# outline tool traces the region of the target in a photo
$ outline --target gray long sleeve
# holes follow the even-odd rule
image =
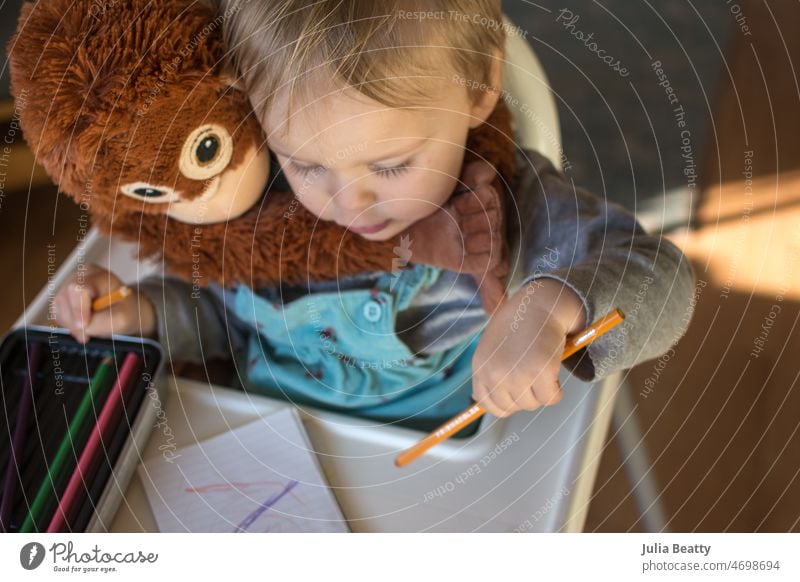
[[[225,299],[232,299],[234,291],[214,286],[199,288],[177,277],[162,277],[151,276],[139,282],[139,291],[152,302],[155,309],[158,323],[158,338],[169,359],[200,363],[207,359],[222,358],[229,359],[245,346],[247,327],[229,310],[225,309]]]
[[[509,291],[513,293],[526,283],[542,278],[552,278],[562,282],[581,297],[590,323],[617,307],[625,313],[625,322],[567,360],[566,365],[581,379],[591,381],[664,354],[685,332],[690,319],[694,284],[694,274],[690,263],[677,247],[665,239],[647,234],[632,214],[619,205],[602,199],[576,187],[553,167],[549,161],[537,152],[524,151],[513,192],[517,207],[509,210],[509,235],[512,252],[512,277]]]

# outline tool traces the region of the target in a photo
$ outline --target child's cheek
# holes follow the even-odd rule
[[[328,215],[332,215],[333,207],[328,196],[316,186],[302,179],[298,180],[289,178],[288,181],[298,201],[310,212],[316,216],[324,220],[329,220]]]
[[[435,173],[418,170],[413,178],[398,181],[392,188],[393,192],[391,197],[384,198],[381,210],[382,215],[387,215],[399,220],[410,221],[417,221],[439,210],[449,197],[446,181],[436,178]]]

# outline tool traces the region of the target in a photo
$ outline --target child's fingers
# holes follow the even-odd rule
[[[473,194],[470,201],[475,209],[483,211],[500,208],[502,206],[500,196],[496,188],[490,183],[489,183],[479,185],[472,189]]]
[[[494,395],[486,398],[482,406],[490,413],[499,418],[504,418],[511,415],[515,410],[513,403],[510,399],[506,401],[501,397]]]
[[[542,404],[537,397],[532,388],[527,388],[529,389],[522,390],[512,398],[514,403],[518,409],[529,411],[537,410]],[[518,389],[522,387],[514,387]]]
[[[505,417],[511,414],[517,409],[511,396],[502,387],[498,386],[490,389],[485,388],[474,391],[474,397],[479,404],[491,414],[498,417]]]
[[[67,328],[77,341],[84,343],[86,339],[84,330],[85,324],[82,313],[83,309],[82,305],[84,302],[81,296],[82,292],[75,283],[69,283],[64,289],[61,296],[63,300],[63,309],[67,316]]]
[[[106,295],[115,290],[122,285],[122,281],[112,272],[97,265],[92,264],[87,268],[83,278],[82,284],[88,291],[92,299]]]
[[[90,324],[86,329],[86,333],[91,336],[102,337],[109,337],[113,335],[126,335],[137,334],[138,330],[138,316],[136,307],[127,300],[124,300],[108,308],[95,312]]]
[[[510,264],[506,257],[501,257],[501,260],[498,261],[496,265],[492,270],[491,274],[495,277],[502,282],[509,273],[510,271]],[[503,288],[505,289],[505,284],[503,284]]]
[[[76,326],[83,329],[88,325],[92,317],[91,305],[92,301],[92,290],[83,285],[76,283],[70,283],[67,289],[67,295],[70,305],[72,318]]]
[[[500,207],[500,201],[497,193],[493,186],[489,184],[477,187],[471,191],[465,192],[454,197],[453,206],[456,212],[462,215],[481,213],[485,213],[489,211]]]
[[[505,410],[494,402],[490,396],[484,396],[480,398],[473,396],[474,400],[487,412],[492,415],[496,417],[501,418],[505,416]]]
[[[99,311],[95,314],[90,323],[85,329],[87,336],[102,337],[111,337],[114,333],[115,323],[112,312],[116,306],[111,307],[111,308]],[[118,316],[116,323],[120,324]],[[121,330],[116,333],[126,333]]]
[[[467,254],[480,254],[487,253],[497,255],[499,261],[500,253],[500,248],[493,234],[489,232],[484,232],[477,234],[472,234],[464,239],[464,247]]]
[[[492,401],[489,395],[489,390],[480,381],[477,376],[473,376],[473,392],[472,396],[473,400],[489,413],[497,416],[496,412],[500,411],[499,410]]]
[[[496,174],[495,168],[490,164],[483,160],[476,160],[465,165],[462,171],[461,180],[466,187],[473,189],[483,184],[492,182]]]
[[[523,380],[514,380],[510,374],[508,379],[490,389],[480,380],[475,380],[475,388],[473,392],[473,398],[490,413],[498,417],[506,417],[520,410],[532,411],[544,406],[556,404],[563,399],[563,390],[557,378],[547,379],[540,378],[531,386],[525,386]]]
[[[560,402],[563,397],[563,390],[558,379],[558,378],[549,380],[536,382],[533,387],[532,392],[535,396],[537,401],[542,405],[552,405]]]
[[[485,212],[481,212],[465,215],[461,218],[461,231],[466,236],[476,233],[488,231],[494,229],[499,223],[499,209],[491,209]]]

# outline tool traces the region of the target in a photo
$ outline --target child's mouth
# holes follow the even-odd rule
[[[387,220],[382,223],[370,226],[358,227],[354,227],[352,226],[348,227],[348,230],[361,235],[375,234],[383,230],[390,224],[391,220]]]

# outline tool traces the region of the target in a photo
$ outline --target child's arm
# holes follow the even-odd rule
[[[112,273],[100,267],[92,265],[80,277],[74,276],[57,292],[53,307],[55,319],[83,344],[91,337],[109,337],[115,334],[155,337],[161,342],[171,359],[200,363],[206,359],[229,358],[243,346],[247,333],[244,325],[224,308],[224,291],[217,288],[196,288],[187,282],[173,277],[150,277],[129,286],[135,292],[107,309],[96,312],[91,311],[92,300],[122,286],[122,281]]]
[[[474,395],[491,413],[504,416],[522,408],[528,410],[560,400],[559,359],[566,337],[617,307],[627,316],[625,322],[567,360],[565,364],[579,379],[594,381],[665,353],[685,333],[691,314],[694,280],[691,266],[677,247],[660,237],[647,235],[629,211],[576,187],[553,167],[547,159],[535,152],[526,152],[528,158],[513,191],[518,210],[509,209],[512,269],[511,298],[498,311],[488,325],[475,356]]]
[[[244,349],[250,331],[247,325],[239,320],[231,310],[226,309],[226,301],[233,301],[235,291],[217,286],[197,287],[180,278],[151,276],[138,283],[138,291],[154,307],[156,325],[155,334],[170,358],[186,362],[199,363],[218,358],[229,360]]]

